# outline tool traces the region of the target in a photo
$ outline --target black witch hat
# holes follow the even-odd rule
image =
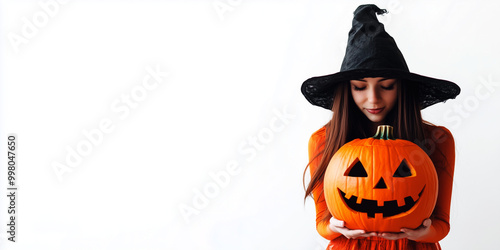
[[[410,72],[403,56],[396,44],[394,39],[385,31],[383,24],[378,21],[376,14],[383,14],[388,11],[379,8],[374,4],[359,6],[354,13],[353,23],[349,35],[345,57],[342,63],[340,72],[328,75],[310,78],[303,83],[301,89],[302,93],[311,104],[328,109],[332,109],[334,87],[337,84],[351,80],[367,77],[382,77],[402,79],[405,82],[409,81],[415,83],[419,88],[420,108],[423,109],[433,104],[455,98],[460,93],[460,89],[458,85],[452,82],[420,75]]]

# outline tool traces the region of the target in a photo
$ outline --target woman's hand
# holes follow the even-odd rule
[[[345,227],[344,225],[344,221],[337,220],[333,216],[330,220],[329,229],[335,232],[337,232],[343,234],[346,238],[350,239],[354,239],[360,237],[366,237],[377,236],[377,233],[373,232],[368,233],[363,230],[359,229],[355,230],[351,230]]]
[[[402,228],[400,233],[379,233],[377,236],[390,240],[395,240],[403,238],[407,238],[410,240],[417,240],[423,236],[427,235],[429,233],[432,222],[429,218],[423,221],[422,225],[415,229]]]

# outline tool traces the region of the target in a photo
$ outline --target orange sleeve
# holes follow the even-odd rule
[[[430,126],[428,131],[431,139],[425,143],[430,147],[430,157],[435,166],[438,177],[439,187],[437,202],[434,210],[431,216],[432,223],[429,234],[424,237],[416,240],[420,242],[437,242],[443,239],[448,233],[450,229],[450,225],[449,220],[453,181],[455,158],[455,145],[453,137],[450,131],[444,127]]]
[[[329,229],[329,221],[323,222],[322,219],[329,213],[324,196],[323,191],[323,183],[321,182],[312,192],[316,210],[316,228],[319,234],[327,240],[331,240],[341,235],[342,234],[334,232]],[[308,147],[309,151],[309,158],[311,163],[309,165],[311,177],[316,170],[321,159],[321,155],[317,156],[319,152],[323,151],[323,143],[325,139],[325,127],[315,132],[310,138]]]

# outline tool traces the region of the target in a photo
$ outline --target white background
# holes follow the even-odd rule
[[[324,249],[327,243],[316,231],[313,199],[303,200],[302,174],[307,161],[308,137],[331,117],[331,112],[310,105],[300,93],[300,84],[310,77],[339,71],[354,10],[363,1],[264,1],[236,0],[174,1],[0,1],[0,84],[1,158],[0,187],[6,191],[6,146],[8,133],[18,134],[18,214],[16,244],[6,240],[7,196],[1,195],[0,249]],[[500,82],[498,1],[374,1],[390,13],[380,18],[403,52],[412,72],[453,81],[460,85],[462,92],[457,99],[423,110],[424,119],[449,128],[455,136],[457,159],[451,213],[451,233],[440,243],[444,249],[491,249],[496,246],[500,223],[498,195],[500,188],[498,177]],[[160,82],[146,90],[141,84],[150,77],[148,69],[161,73]],[[58,175],[54,167],[58,163],[68,166],[67,158],[74,161],[70,171]],[[111,128],[97,136],[100,122],[107,122]],[[79,159],[68,156],[79,147],[84,154]],[[84,131],[93,131],[95,143],[91,144]],[[134,108],[124,103],[125,96],[131,96]],[[191,214],[183,214],[180,208],[190,208]]]

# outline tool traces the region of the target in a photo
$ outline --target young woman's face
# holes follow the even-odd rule
[[[379,123],[384,122],[385,118],[395,105],[397,98],[397,92],[398,84],[396,79],[389,79],[381,77],[372,78],[368,77],[362,79],[350,81],[352,95],[355,103],[362,112],[370,120],[375,123]]]

